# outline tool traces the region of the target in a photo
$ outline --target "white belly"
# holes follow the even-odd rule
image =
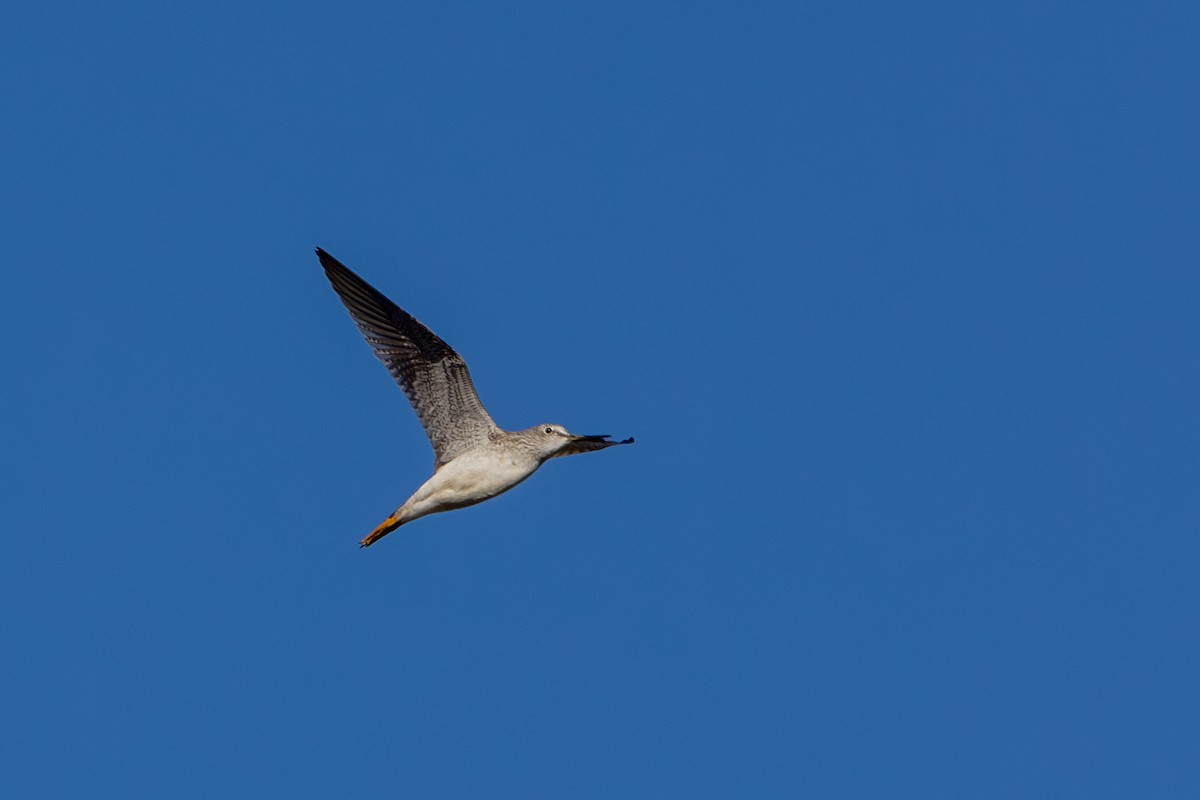
[[[539,465],[538,461],[485,451],[480,453],[468,453],[445,465],[420,487],[405,504],[411,512],[410,518],[471,505],[493,497],[513,487],[531,475]]]

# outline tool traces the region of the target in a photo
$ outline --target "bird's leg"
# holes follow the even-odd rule
[[[394,512],[368,535],[360,541],[360,547],[367,547],[397,528],[408,520],[402,516],[403,506]]]

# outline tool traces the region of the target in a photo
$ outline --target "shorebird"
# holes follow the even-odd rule
[[[359,543],[366,548],[400,526],[424,516],[469,506],[499,495],[528,478],[549,458],[589,452],[634,442],[633,438],[615,442],[607,435],[575,435],[559,424],[545,423],[517,431],[503,431],[494,422],[479,399],[463,358],[438,336],[321,248],[315,251],[332,286],[370,346],[408,398],[431,443],[435,454],[434,474]]]

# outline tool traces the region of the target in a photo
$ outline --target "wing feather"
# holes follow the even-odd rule
[[[479,399],[465,361],[445,342],[340,262],[318,247],[316,252],[331,284],[369,345],[407,396],[435,451],[435,471],[464,451],[486,442],[497,427]]]

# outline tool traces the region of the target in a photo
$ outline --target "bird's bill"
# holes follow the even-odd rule
[[[612,441],[609,434],[601,435],[575,435],[571,437],[572,441],[585,442],[591,442],[605,444],[628,444],[634,441],[632,437],[628,439],[620,441]]]

